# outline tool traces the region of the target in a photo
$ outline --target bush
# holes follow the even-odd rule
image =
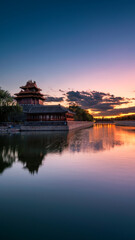
[[[92,115],[88,113],[88,111],[83,109],[80,107],[76,105],[71,105],[73,106],[69,106],[69,110],[75,113],[74,118],[74,120],[79,121],[93,121],[93,116]]]

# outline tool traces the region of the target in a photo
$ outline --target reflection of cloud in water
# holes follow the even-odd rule
[[[65,149],[73,152],[96,152],[108,150],[112,149],[116,146],[120,146],[126,144],[131,144],[129,143],[135,144],[135,131],[128,131],[131,129],[124,127],[117,127],[114,125],[106,125],[98,124],[92,128],[74,132],[35,132],[31,133],[26,132],[20,134],[8,135],[0,135],[0,174],[7,168],[11,167],[15,161],[22,162],[24,169],[28,169],[30,173],[34,174],[34,173],[38,172],[39,168],[42,164],[43,160],[45,160],[45,156],[49,154],[57,154],[55,153],[61,154]]]
[[[71,134],[70,141],[70,150],[74,152],[91,152],[89,151],[95,152],[107,150],[111,150],[109,149],[116,147],[114,146],[119,146],[123,144],[125,144],[124,143],[123,139],[118,136],[115,125],[105,125],[99,124],[94,126],[94,127],[95,128],[87,129],[80,131],[75,134],[69,133]]]

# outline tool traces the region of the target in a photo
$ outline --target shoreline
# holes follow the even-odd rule
[[[32,131],[70,131],[74,130],[87,128],[92,127],[93,127],[94,123],[93,122],[83,121],[71,121],[67,122],[61,122],[63,123],[57,122],[36,122],[30,122],[23,124],[18,124],[16,125],[11,123],[6,126],[2,125],[0,127],[0,133],[13,133],[25,131],[25,132]]]
[[[121,121],[114,121],[114,124],[117,126],[124,126],[135,127],[135,121],[133,120],[129,121],[131,120],[127,121],[123,121],[125,120]]]
[[[117,126],[130,127],[135,127],[135,121],[126,121],[122,120],[124,121],[120,121],[108,122],[96,122],[98,123],[83,121],[70,121],[65,123],[67,124],[58,124],[58,125],[53,122],[52,124],[51,122],[47,125],[48,124],[41,122],[35,123],[33,122],[30,126],[30,123],[20,124],[15,124],[9,123],[11,124],[6,123],[0,126],[0,134],[5,133],[13,133],[34,131],[69,131],[76,130],[93,127],[95,125],[100,124],[105,125],[109,124]]]

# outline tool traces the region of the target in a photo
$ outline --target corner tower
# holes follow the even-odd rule
[[[30,80],[29,82],[28,80],[25,86],[20,86],[21,90],[20,92],[15,94],[16,97],[15,98],[19,105],[20,103],[20,105],[27,104],[38,104],[43,105],[43,104],[45,100],[44,96],[45,95],[41,94],[41,89],[37,87],[37,85],[35,81]]]

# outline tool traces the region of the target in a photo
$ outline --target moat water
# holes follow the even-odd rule
[[[0,240],[12,239],[17,240],[79,240],[103,240],[130,240],[135,239],[135,128],[125,127],[117,127],[113,125],[99,125],[86,129],[74,132],[48,132],[18,133],[11,135],[0,135]]]

